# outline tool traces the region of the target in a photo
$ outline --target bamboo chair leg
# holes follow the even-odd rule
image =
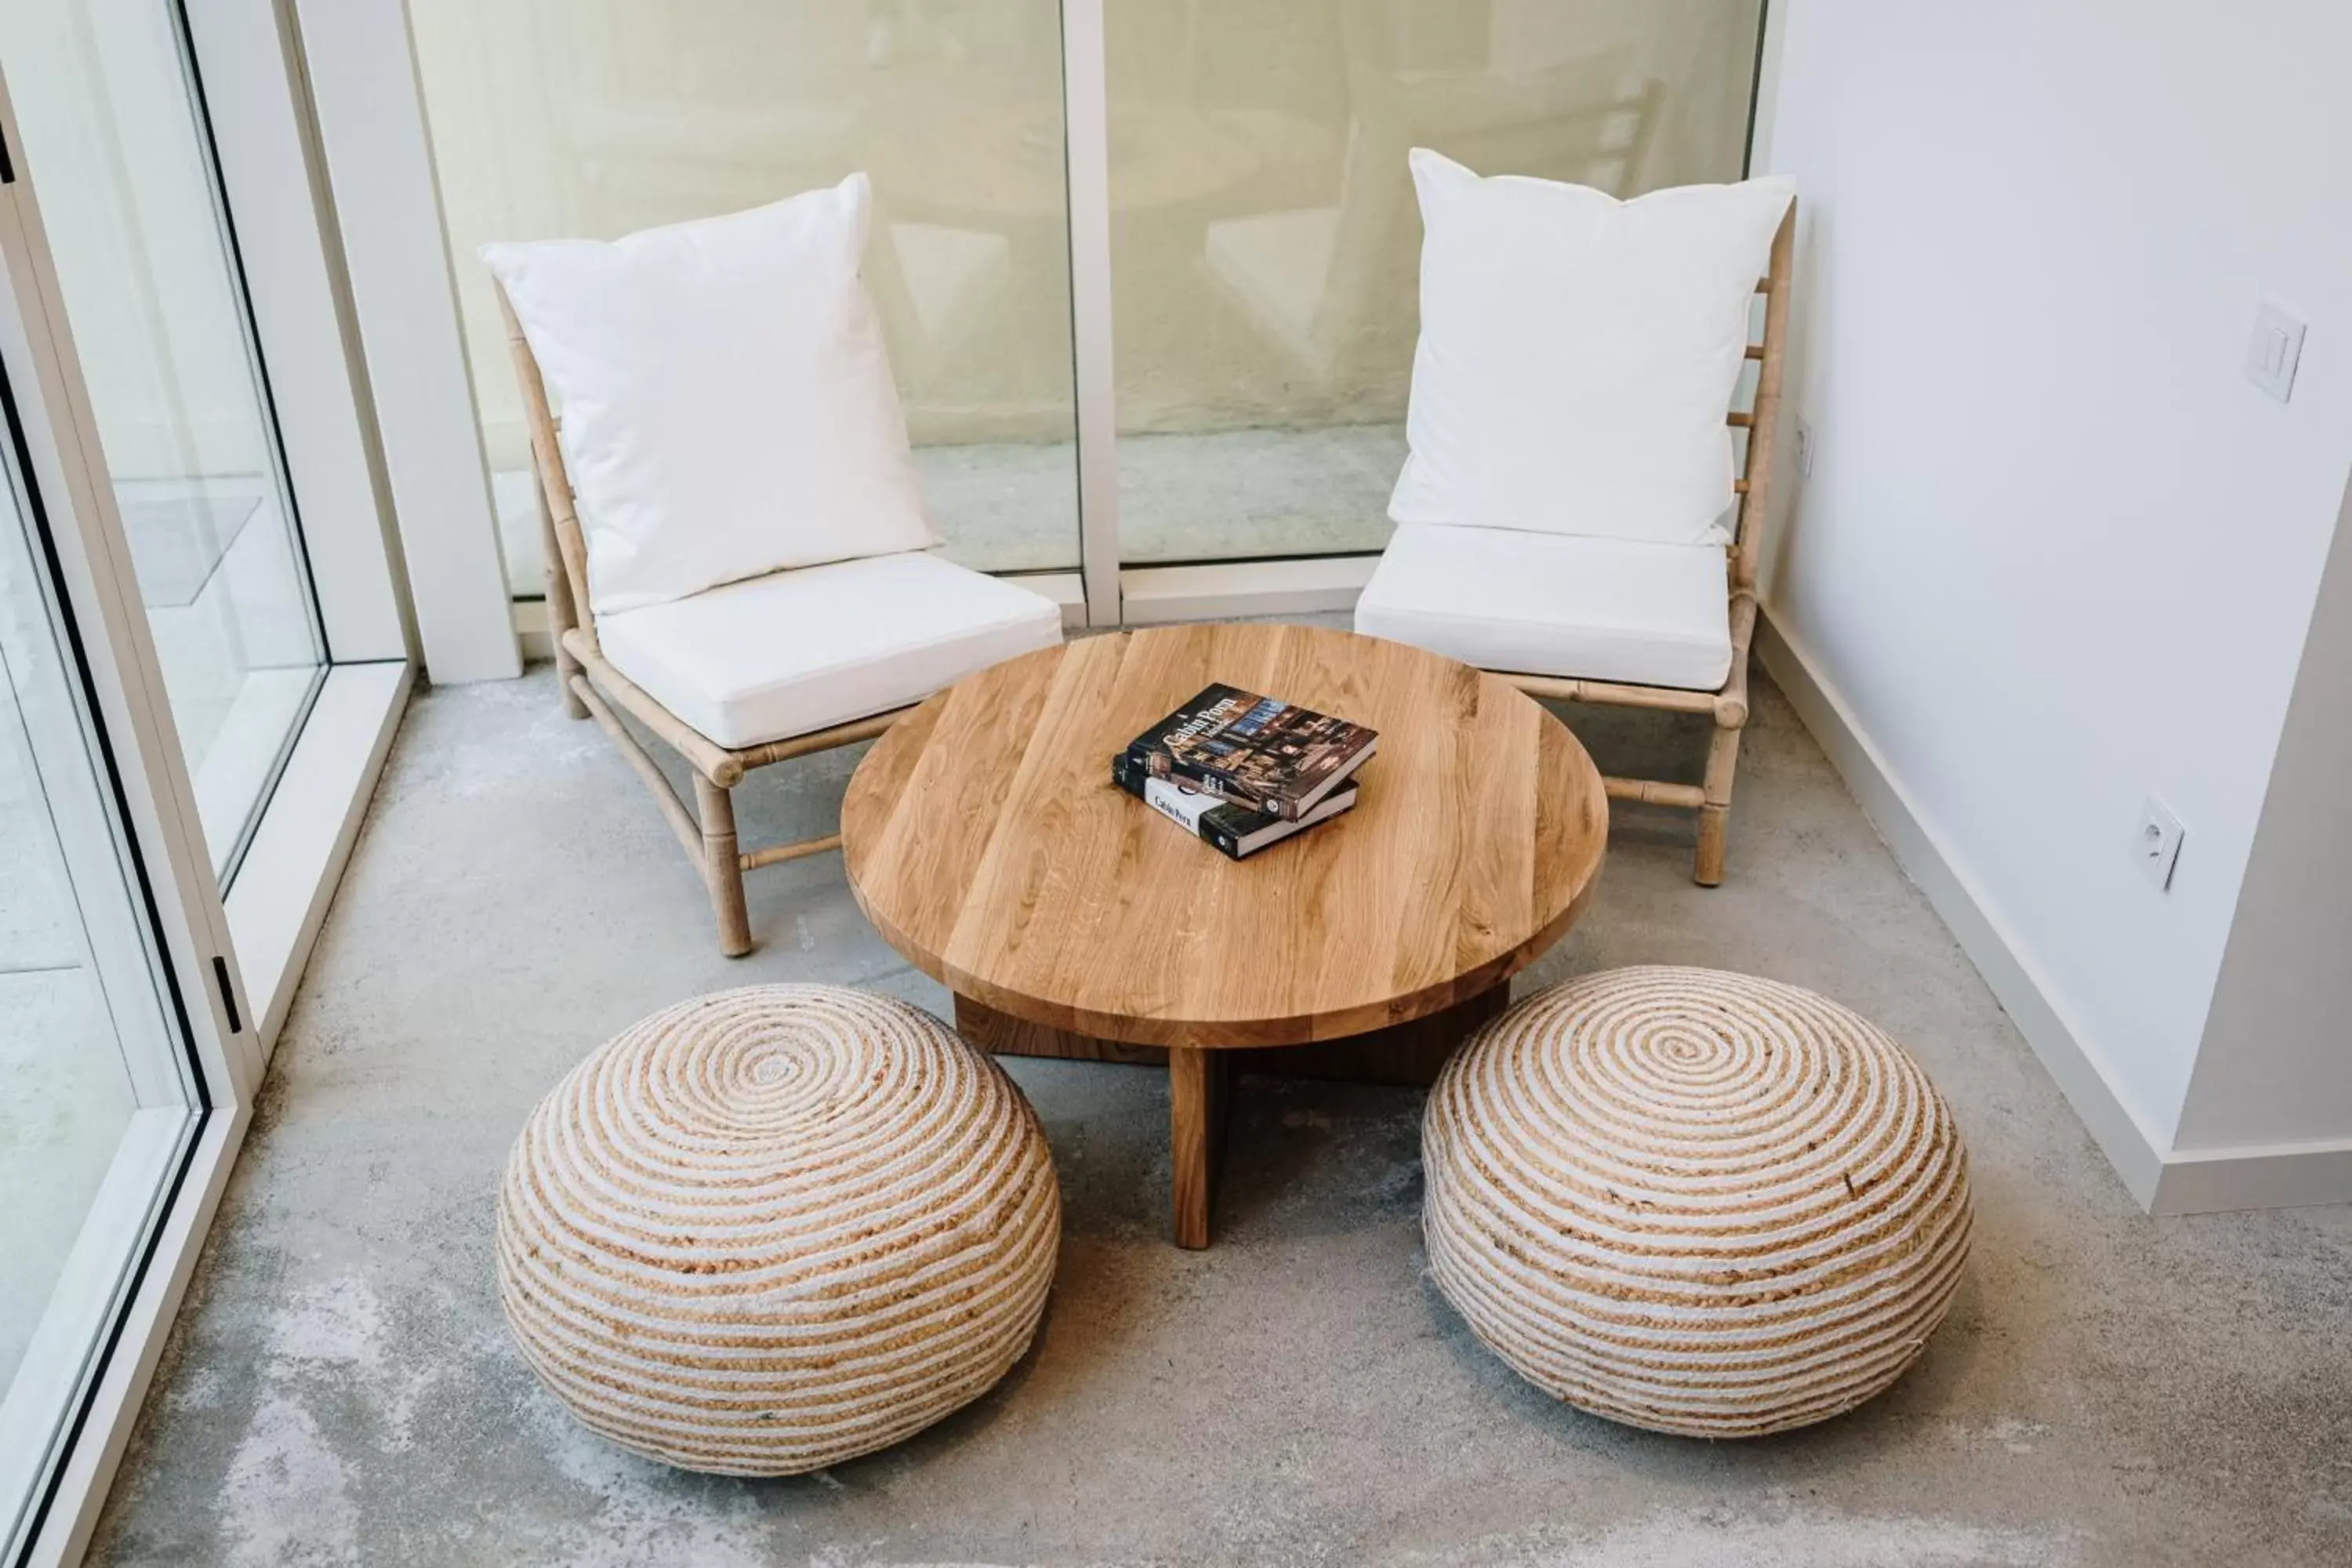
[[[555,637],[555,659],[563,710],[566,717],[576,720],[590,718],[589,710],[572,687],[573,679],[583,673],[582,663],[562,645],[560,631]]]
[[[711,782],[698,773],[694,773],[702,842],[703,874],[713,905],[722,954],[739,958],[752,949],[730,791]]]
[[[1706,761],[1703,788],[1704,801],[1698,810],[1698,830],[1694,875],[1696,884],[1708,887],[1718,885],[1723,878],[1727,849],[1727,819],[1742,729],[1717,725],[1712,738]]]
[[[565,645],[565,634],[576,625],[574,604],[565,573],[558,533],[544,483],[534,473],[533,494],[540,523],[545,568],[545,595],[543,603],[558,669],[559,689],[566,717],[576,720],[590,718],[590,711],[573,688],[573,678],[583,672],[579,659]]]

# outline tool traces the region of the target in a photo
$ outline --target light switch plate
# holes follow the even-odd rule
[[[2260,308],[2249,344],[2245,364],[2246,377],[2268,395],[2284,403],[2290,398],[2306,329],[2305,323],[2274,303],[2265,301]]]
[[[2160,892],[2168,889],[2185,832],[2179,819],[2161,801],[2150,795],[2144,804],[2142,817],[2135,830],[2133,855],[2146,875]]]

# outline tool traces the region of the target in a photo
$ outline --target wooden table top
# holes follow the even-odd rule
[[[1501,679],[1398,643],[1310,626],[1216,623],[1087,637],[1000,664],[935,696],[882,736],[856,772],[841,816],[846,872],[860,906],[896,949],[957,994],[1035,1024],[1111,1039],[1192,1048],[1284,1045],[1344,1037],[1426,1016],[1485,991],[1526,965],[1567,931],[1596,884],[1609,819],[1601,775],[1560,721]],[[1381,735],[1355,808],[1236,864],[1111,784],[1109,761],[1131,738],[1212,681],[1223,681],[1372,726]]]

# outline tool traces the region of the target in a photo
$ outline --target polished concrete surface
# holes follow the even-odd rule
[[[701,889],[636,784],[591,725],[562,721],[544,668],[521,682],[431,691],[415,702],[280,1045],[257,1124],[96,1541],[94,1561],[117,1563],[1061,1564],[1789,1565],[2344,1563],[2352,1561],[2352,1210],[2151,1220],[2137,1212],[1999,1006],[1776,693],[1760,693],[1722,889],[1691,885],[1686,820],[1625,810],[1590,914],[1518,986],[1629,962],[1681,962],[1750,970],[1820,989],[1868,1014],[1909,1045],[1950,1098],[1971,1148],[1979,1226],[1956,1310],[1910,1374],[1877,1402],[1812,1430],[1749,1443],[1707,1444],[1627,1431],[1548,1401],[1486,1354],[1421,1277],[1417,1093],[1244,1079],[1212,1251],[1167,1245],[1166,1085],[1148,1068],[1017,1062],[1048,1131],[1065,1186],[1066,1233],[1048,1320],[1030,1356],[992,1394],[896,1449],[813,1477],[759,1483],[692,1477],[628,1456],[578,1429],[517,1358],[493,1298],[492,1197],[503,1157],[528,1110],[584,1051],[630,1020],[691,992],[767,980],[828,980],[943,1004],[861,919],[833,856],[755,873],[750,896],[759,950],[733,963],[715,954]],[[771,769],[743,793],[745,833],[761,839],[823,829],[854,758]],[[1591,742],[1604,763],[1647,752],[1695,769],[1700,737],[1649,715],[1612,715]]]

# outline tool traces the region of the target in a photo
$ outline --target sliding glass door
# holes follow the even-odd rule
[[[1060,591],[1096,622],[1344,606],[1387,538],[1418,323],[1419,216],[1406,154],[1428,145],[1481,171],[1585,183],[1621,195],[1743,176],[1763,0],[820,0],[783,6],[750,0],[411,0],[408,8],[487,451],[518,595],[539,594],[541,575],[523,437],[488,278],[473,254],[484,239],[593,237],[754,205],[869,169],[881,211],[866,263],[949,554],[989,571],[1069,574]]]
[[[1418,325],[1419,218],[1407,152],[1426,145],[1482,172],[1577,182],[1628,197],[1659,186],[1741,178],[1761,0],[1120,0],[1104,5],[1118,441],[1119,557],[1129,565],[1368,552],[1387,542],[1386,500],[1404,459],[1403,419]]]
[[[984,571],[1072,570],[1079,563],[1070,370],[1071,320],[1058,8],[1054,0],[950,0],[945,5],[818,0],[786,5],[758,0],[410,0],[410,22],[509,581],[518,596],[538,597],[545,581],[520,406],[488,275],[475,255],[484,241],[603,237],[776,201],[866,170],[877,210],[866,264],[926,490],[950,556]]]
[[[262,371],[179,5],[164,0],[0,0],[0,47],[28,164],[39,173],[43,216],[114,494],[218,875],[230,878],[324,674],[325,651],[266,378]]]
[[[43,1517],[74,1426],[87,1407],[110,1340],[192,1154],[212,1089],[205,1083],[194,1030],[170,976],[156,885],[121,812],[142,781],[128,771],[92,699],[100,680],[85,652],[89,634],[62,591],[58,569],[71,511],[28,471],[25,397],[33,394],[20,358],[0,374],[0,1544],[26,1542]]]
[[[277,0],[0,0],[0,1563],[72,1560],[91,1523],[243,1134],[268,1053],[409,684],[404,631],[339,258],[288,9]]]

